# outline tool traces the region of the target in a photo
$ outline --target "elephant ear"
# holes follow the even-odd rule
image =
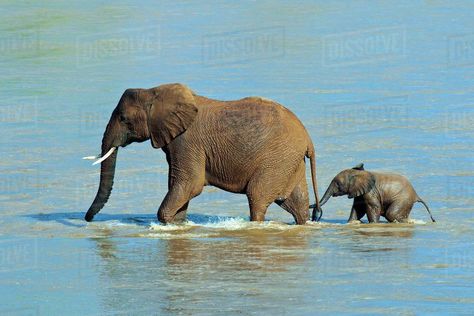
[[[354,173],[354,174],[350,176],[348,194],[348,198],[352,198],[360,196],[367,193],[372,190],[375,185],[375,177],[372,173],[365,171],[359,171]]]
[[[192,91],[182,84],[168,84],[152,89],[151,94],[151,101],[148,118],[148,126],[150,133],[151,140],[153,148],[160,148],[170,143],[175,138],[187,130],[191,126],[195,119],[198,112]]]
[[[352,169],[357,170],[366,170],[364,169],[364,165],[363,163],[359,163],[359,164],[352,168]]]

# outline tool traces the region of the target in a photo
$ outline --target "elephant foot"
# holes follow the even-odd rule
[[[408,219],[393,219],[395,220],[391,221],[391,223],[409,223]]]
[[[158,216],[157,216],[159,221],[164,224],[183,224],[186,220],[186,211],[183,211],[178,213],[173,216],[170,216],[161,212],[158,212]]]
[[[182,224],[186,222],[187,220],[187,212],[185,211],[181,211],[176,214],[171,223],[176,224]]]
[[[292,214],[294,218],[296,224],[298,225],[302,225],[306,224],[306,223],[309,219],[309,212],[307,211],[303,212],[297,212],[294,214]]]

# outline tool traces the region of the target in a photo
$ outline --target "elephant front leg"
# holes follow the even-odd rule
[[[369,223],[379,223],[380,217],[380,208],[375,206],[369,206],[371,205],[367,206],[367,216]]]
[[[360,221],[366,214],[366,204],[364,200],[360,197],[355,197],[353,203],[350,215],[348,220],[349,224],[351,222],[356,222],[360,223]]]
[[[173,223],[182,223],[186,221],[187,217],[187,210],[189,205],[189,201],[183,205],[178,211],[175,216],[173,220]]]
[[[256,202],[251,202],[250,200],[249,204],[250,210],[250,220],[253,221],[263,222],[265,220],[265,216],[269,203],[265,204],[266,203]]]
[[[349,223],[353,223],[360,222],[360,220],[364,217],[365,213],[363,210],[358,209],[354,206],[353,205],[348,221]]]
[[[200,193],[192,194],[192,192],[185,187],[180,185],[173,185],[165,197],[159,208],[157,216],[159,221],[163,223],[170,223],[174,221],[180,221],[184,220],[186,216],[186,212],[190,199],[194,196]]]

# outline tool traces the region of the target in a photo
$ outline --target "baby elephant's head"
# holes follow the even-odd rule
[[[368,192],[374,187],[375,183],[375,179],[374,175],[369,172],[364,170],[364,165],[361,163],[351,169],[347,169],[342,171],[334,177],[321,200],[320,203],[321,206],[327,202],[331,196],[337,196],[348,195],[348,198],[352,198],[363,195]]]

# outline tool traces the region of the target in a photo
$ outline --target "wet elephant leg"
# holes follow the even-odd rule
[[[189,205],[189,201],[183,205],[178,211],[175,216],[173,220],[173,223],[182,223],[186,221],[187,217],[187,210]]]
[[[371,205],[367,206],[367,215],[369,223],[379,223],[380,215],[380,207],[370,206]]]
[[[284,200],[276,200],[275,202],[294,217],[296,224],[301,225],[306,223],[309,219],[309,199],[307,185],[306,180],[303,174],[299,181],[296,185],[288,198]]]
[[[348,220],[348,222],[359,221],[365,216],[365,211],[361,210],[361,209],[354,206],[353,205],[350,216]]]
[[[201,192],[198,190],[193,190],[197,192],[195,192],[191,189],[195,186],[187,186],[178,184],[174,184],[169,190],[160,206],[159,210],[157,215],[160,222],[164,223],[168,223],[173,222],[177,213],[187,207],[189,200]],[[177,219],[181,218],[181,214]]]
[[[359,197],[355,197],[353,203],[350,216],[348,220],[348,222],[360,222],[360,221],[366,214],[366,208],[367,210],[366,204],[363,198]]]
[[[253,221],[263,222],[265,219],[265,215],[268,207],[270,203],[262,203],[261,201],[257,201],[251,200],[249,197],[250,216],[250,220]]]
[[[264,221],[266,212],[269,205],[277,199],[280,190],[278,188],[284,185],[282,183],[288,181],[281,177],[275,179],[274,171],[271,169],[261,169],[255,173],[252,179],[248,182],[246,192],[250,209],[250,221]]]
[[[176,172],[172,175],[171,171],[173,167],[170,163],[170,171],[168,177],[168,192],[158,211],[158,219],[164,223],[181,223],[185,221],[187,216],[187,211],[189,204],[189,200],[201,193],[204,185],[204,172],[202,167],[205,164],[201,164],[196,164],[197,167],[193,168],[188,168],[186,174]],[[170,161],[168,156],[167,156],[168,163]]]
[[[177,211],[172,221],[174,223],[182,223],[186,220],[187,214],[187,209],[189,205],[189,201],[188,201]],[[169,192],[173,187],[174,183],[174,178],[169,176],[168,181],[168,188]]]
[[[402,204],[396,203],[392,203],[389,207],[385,213],[385,218],[390,222],[395,222],[404,223],[408,222],[408,217],[409,211],[406,209],[411,210],[411,207],[408,208],[408,206]]]

